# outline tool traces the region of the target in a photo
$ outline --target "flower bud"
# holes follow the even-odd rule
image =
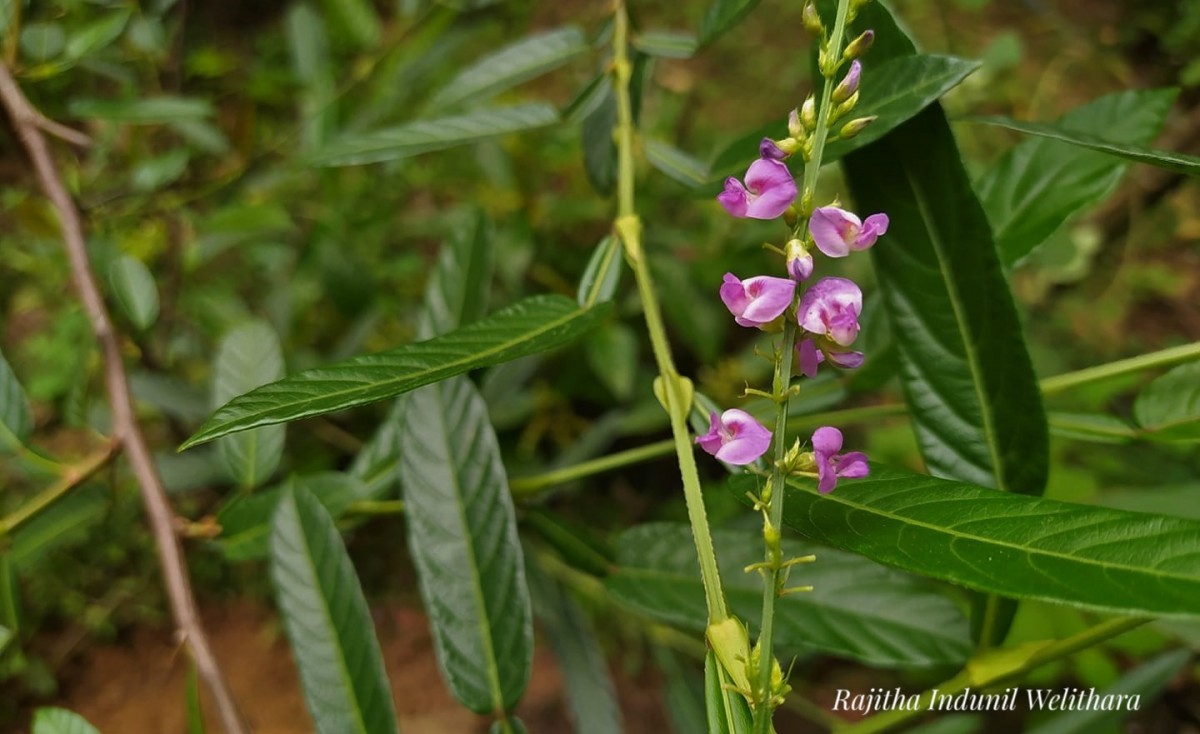
[[[844,140],[850,139],[856,136],[872,122],[876,119],[876,116],[858,118],[852,120],[843,126],[839,134],[840,138]]]
[[[773,140],[769,138],[763,138],[760,143],[759,150],[761,159],[782,160],[787,158],[787,153]]]
[[[870,29],[865,31],[852,41],[846,48],[843,54],[843,59],[857,59],[864,55],[870,48],[873,44],[875,37],[875,31]]]
[[[806,130],[810,131],[815,130],[817,119],[815,98],[811,93],[805,100],[801,108],[800,115],[800,120]]]
[[[812,0],[809,0],[804,7],[802,13],[803,25],[809,33],[818,38],[823,37],[825,30],[815,4]]]
[[[799,111],[795,108],[789,113],[788,122],[789,135],[793,138],[801,140],[805,137],[806,131],[800,120]]]
[[[807,280],[812,275],[814,268],[813,258],[805,246],[803,241],[799,239],[792,239],[787,244],[785,249],[787,270],[791,278],[799,282]]]
[[[856,107],[859,97],[859,92],[855,91],[849,98],[834,107],[831,113],[829,122],[831,124],[851,112]]]
[[[832,100],[839,104],[844,102],[857,92],[860,82],[862,66],[858,60],[854,60],[851,64],[848,72],[841,82],[837,86],[832,93]]]

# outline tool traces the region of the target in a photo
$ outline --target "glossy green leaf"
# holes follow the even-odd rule
[[[332,519],[314,496],[302,489],[285,493],[275,513],[271,533],[271,575],[285,628],[290,638],[308,709],[319,734],[372,734],[398,731],[391,693],[367,604],[349,557]]]
[[[680,59],[690,58],[696,53],[699,43],[695,35],[686,32],[672,31],[650,31],[637,34],[633,40],[634,47],[645,54],[661,58]]]
[[[710,172],[704,164],[690,155],[664,142],[650,138],[643,141],[644,152],[648,161],[661,172],[685,186],[694,187],[704,184],[710,177]]]
[[[209,101],[200,99],[164,96],[132,100],[91,100],[79,99],[70,101],[68,108],[73,117],[92,118],[135,124],[156,124],[179,120],[197,120],[213,116],[214,108]]]
[[[1148,708],[1191,659],[1191,653],[1187,650],[1174,650],[1151,659],[1125,674],[1113,684],[1095,693],[1098,697],[1117,696],[1138,696],[1142,707]],[[1071,711],[1059,715],[1044,724],[1029,729],[1027,734],[1091,734],[1098,731],[1106,731],[1129,718],[1134,713],[1125,707],[1105,711],[1102,706]]]
[[[813,650],[854,659],[879,667],[920,666],[963,662],[971,651],[966,619],[953,603],[921,580],[887,569],[855,555],[788,542],[784,549],[785,558],[816,553],[818,561],[797,567],[791,575],[792,584],[814,585],[814,592],[787,595],[777,603],[775,639],[779,647],[790,652]],[[696,554],[688,526],[656,523],[638,526],[622,533],[616,543],[619,569],[604,582],[616,600],[662,622],[703,631],[707,619]],[[762,532],[716,531],[713,538],[724,588],[732,611],[753,629],[761,615],[762,581],[759,575],[744,573],[744,567],[762,559]],[[747,481],[738,487],[756,489],[754,476],[742,475]]]
[[[976,181],[976,190],[992,225],[998,251],[1004,265],[1011,266],[1023,259],[1074,214],[1102,200],[1124,175],[1126,166],[1118,159],[1060,142],[1040,138],[1025,141],[1014,147]],[[1099,98],[1064,115],[1057,124],[1063,128],[1090,134],[1102,134],[1114,141],[1139,144],[1149,142],[1160,132],[1177,90],[1132,90]]]
[[[279,339],[270,325],[260,320],[252,320],[236,327],[222,338],[214,361],[212,395],[214,407],[219,406],[242,394],[283,377],[285,370]],[[223,436],[218,443],[219,454],[230,476],[239,486],[248,489],[259,485],[277,469],[282,457],[286,430],[284,426],[266,426],[232,436]]]
[[[455,697],[474,712],[485,713],[511,710],[525,689],[531,669],[533,640],[530,601],[511,497],[495,434],[488,420],[486,405],[470,381],[460,377],[423,388],[409,396],[402,437],[399,476],[405,493],[409,545],[417,571],[422,598],[433,628],[436,653],[443,676]]]
[[[1059,141],[1134,162],[1146,164],[1189,176],[1200,176],[1200,157],[1186,154],[1160,150],[1138,145],[1127,144],[1100,136],[1063,128],[1057,125],[1017,121],[1001,117],[977,117],[969,121],[1002,127],[1019,132]]]
[[[310,417],[383,400],[474,369],[549,350],[564,345],[591,329],[608,311],[604,305],[584,311],[568,298],[550,295],[529,298],[449,334],[377,354],[362,356],[332,365],[306,370],[236,398],[217,411],[181,448],[186,448],[238,431]]]
[[[620,241],[612,235],[606,235],[596,246],[580,280],[577,296],[577,300],[580,306],[587,307],[612,300],[619,282],[622,269],[622,247]]]
[[[12,534],[7,557],[16,571],[27,572],[47,553],[55,549],[80,540],[85,537],[87,529],[103,516],[108,502],[106,490],[100,484],[87,484],[64,496],[31,519]]]
[[[1147,436],[1156,440],[1169,441],[1200,441],[1200,361],[1176,367],[1152,382],[1140,393],[1134,405],[1134,417]]]
[[[148,268],[137,258],[123,255],[114,260],[109,271],[109,280],[115,296],[131,323],[139,330],[145,330],[157,320],[159,307],[159,297],[156,284]]]
[[[441,111],[468,102],[478,104],[486,101],[498,93],[541,75],[561,66],[587,50],[588,45],[581,31],[574,27],[565,27],[531,35],[482,58],[459,73],[431,97],[427,106],[428,111]]]
[[[971,188],[941,107],[935,105],[881,140],[843,159],[851,190],[861,212],[886,212],[891,220],[885,241],[871,250],[891,323],[901,361],[901,378],[923,456],[932,474],[1028,494],[1041,494],[1047,475],[1047,427],[1037,383],[1022,335],[1021,326],[991,238],[988,222]],[[893,172],[879,177],[879,169]]]
[[[790,479],[784,507],[785,524],[813,540],[865,556],[875,561],[984,592],[1022,599],[1037,599],[1113,613],[1136,615],[1200,616],[1200,521],[1053,501],[874,466],[870,479],[842,482],[833,493],[819,496],[810,480]],[[738,497],[754,486],[752,477],[732,477],[729,489]]]
[[[714,652],[710,648],[705,656],[704,677],[704,695],[708,734],[749,734],[751,730],[752,716],[745,698],[730,689],[731,683],[727,678]]]
[[[415,121],[392,128],[356,135],[347,135],[333,141],[312,155],[308,161],[315,166],[348,166],[403,159],[423,153],[441,150],[506,134],[534,129],[554,124],[558,121],[557,111],[549,104],[537,102],[504,107],[484,108],[470,111],[457,116]]]
[[[324,11],[333,22],[339,28],[360,48],[370,48],[378,43],[381,32],[381,22],[370,0],[322,0],[321,4]]]
[[[603,651],[587,618],[561,585],[532,564],[527,568],[530,591],[540,631],[544,634],[554,654],[563,678],[565,693],[573,731],[577,734],[619,734],[623,731],[621,711]]]
[[[66,709],[54,707],[38,708],[34,714],[32,724],[32,734],[101,734],[98,730],[80,715]]]
[[[2,353],[0,353],[0,446],[23,442],[33,431],[33,418],[30,404],[23,388]]]
[[[713,0],[701,24],[699,32],[699,44],[706,45],[734,27],[751,11],[757,6],[759,0]]]

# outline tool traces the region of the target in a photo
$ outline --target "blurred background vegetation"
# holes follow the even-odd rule
[[[257,692],[279,732],[305,725],[292,671],[271,661],[287,654],[271,615],[262,561],[233,562],[213,532],[238,483],[214,448],[178,454],[173,450],[213,407],[214,362],[247,323],[277,336],[288,372],[413,340],[420,297],[442,241],[482,228],[492,240],[496,263],[491,309],[533,292],[573,293],[592,249],[610,227],[612,172],[583,137],[590,118],[406,160],[360,167],[315,168],[304,159],[338,132],[371,130],[416,118],[439,105],[434,93],[465,65],[529,32],[576,25],[589,40],[605,34],[606,1],[190,2],[186,0],[3,0],[3,51],[29,97],[49,117],[84,129],[94,140],[88,150],[55,148],[88,222],[91,254],[113,293],[139,293],[123,282],[152,274],[159,303],[113,301],[145,426],[185,529],[190,566],[219,651],[237,685],[258,678],[277,682]],[[184,676],[173,659],[154,554],[131,476],[110,467],[26,533],[5,598],[20,639],[0,654],[0,728],[23,725],[29,705],[63,701],[107,731],[169,731],[184,714]],[[895,8],[927,51],[982,59],[983,67],[945,100],[951,115],[994,114],[1046,121],[1102,94],[1133,88],[1182,87],[1158,147],[1200,153],[1200,4],[1128,0],[905,0]],[[1045,376],[1200,338],[1200,189],[1169,172],[1137,168],[1121,179],[1104,201],[1083,211],[1011,273],[1039,374]],[[99,356],[72,288],[52,209],[40,193],[10,127],[0,139],[0,349],[32,399],[37,451],[70,463],[94,449],[107,424]],[[653,367],[632,288],[623,283],[615,318],[587,340],[559,353],[490,371],[482,382],[513,478],[661,439],[666,421],[650,396]],[[799,25],[800,3],[765,0],[737,29],[691,59],[640,57],[641,129],[706,163],[745,133],[786,115],[808,91],[807,40]],[[720,405],[734,405],[742,385],[767,373],[746,336],[731,328],[713,295],[723,272],[765,269],[767,227],[731,221],[707,195],[644,165],[638,200],[681,369]],[[400,711],[428,731],[465,731],[474,725],[441,691],[396,516],[355,519],[349,547],[376,607],[389,668],[409,668],[397,680]],[[1200,459],[1193,450],[1118,436],[1103,444],[1066,438],[1058,432],[1048,496],[1200,516]],[[573,483],[536,503],[601,535],[639,522],[684,517],[672,458],[666,458]],[[664,690],[660,668],[690,664],[659,654],[642,627],[593,598],[588,603],[615,670],[629,731],[662,731],[687,691]],[[349,469],[385,413],[367,408],[289,427],[285,453],[250,484],[273,485],[289,476]],[[1148,630],[1041,674],[1047,679],[1106,685],[1129,663],[1163,647],[1163,633]],[[566,110],[603,66],[602,51],[592,50],[552,73],[502,94],[503,101],[546,100]],[[825,381],[802,401],[807,411],[899,401],[900,390],[879,370],[862,378]],[[1110,381],[1052,400],[1054,410],[1125,417],[1149,374]],[[920,467],[908,420],[900,416],[849,428],[876,461]],[[12,448],[0,456],[0,512],[10,511],[50,482],[44,459]],[[538,732],[566,727],[552,659],[542,652],[522,717]],[[708,3],[647,1],[631,3],[638,29],[694,32]],[[959,123],[955,129],[970,170],[980,173],[1020,140],[1006,130]],[[818,702],[840,687],[884,685],[888,676],[827,659],[811,663]],[[1026,603],[1015,635],[1067,634],[1084,624],[1077,612]],[[744,512],[720,491],[711,493],[714,516],[735,523]],[[1173,706],[1200,721],[1193,680],[1190,699],[1177,691]],[[869,284],[866,260],[845,265]]]

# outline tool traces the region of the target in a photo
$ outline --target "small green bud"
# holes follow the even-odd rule
[[[802,13],[803,24],[806,30],[815,37],[819,38],[823,37],[825,30],[817,9],[815,3],[810,0],[804,7]]]
[[[852,120],[842,127],[839,136],[842,140],[847,140],[856,136],[872,122],[876,119],[876,116],[858,118]]]
[[[868,29],[861,34],[848,45],[843,53],[843,58],[849,60],[860,58],[867,52],[874,43],[875,35],[874,30]]]
[[[817,119],[815,98],[811,93],[805,100],[801,108],[800,115],[800,120],[806,130],[810,131],[815,130]]]

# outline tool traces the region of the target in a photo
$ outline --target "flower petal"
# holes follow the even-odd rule
[[[819,364],[824,360],[824,356],[821,351],[817,349],[816,345],[812,339],[803,339],[797,345],[798,359],[798,363],[801,373],[810,378],[815,377],[817,373]]]
[[[759,147],[760,158],[783,161],[788,155],[770,138],[763,138]]]
[[[814,210],[809,223],[809,231],[817,248],[827,256],[836,258],[845,257],[850,252],[850,243],[857,234],[862,223],[854,214],[836,207],[822,207]]]
[[[731,464],[742,465],[751,463],[766,453],[770,445],[772,433],[746,412],[736,409],[729,409],[722,414],[721,421],[725,427],[733,436],[732,440],[728,440],[715,455],[717,459]]]
[[[822,494],[827,494],[833,490],[836,486],[838,478],[835,469],[827,457],[818,456],[817,460],[818,470],[818,491]]]
[[[749,201],[749,194],[740,181],[733,177],[726,178],[724,191],[718,195],[717,199],[730,215],[740,218],[746,218]]]
[[[745,216],[758,219],[773,219],[782,215],[796,198],[798,191],[796,184],[786,165],[777,160],[759,159],[750,165],[745,177],[746,185],[751,194],[746,211]]]
[[[746,321],[756,324],[765,324],[774,320],[790,307],[795,293],[796,282],[790,279],[767,276],[756,276],[743,281],[743,285],[751,300],[739,316]]]
[[[840,451],[843,443],[843,436],[840,430],[834,427],[824,426],[814,430],[811,442],[814,454],[821,460],[830,457]]]
[[[867,217],[856,239],[851,245],[851,249],[858,251],[867,249],[873,245],[879,237],[886,233],[889,225],[889,217],[883,213],[877,213]]]
[[[840,456],[834,457],[833,462],[838,476],[845,478],[859,478],[869,476],[869,469],[868,458],[866,454],[862,452],[850,452]]]
[[[721,425],[718,413],[714,411],[710,413],[710,430],[706,434],[696,437],[695,443],[700,445],[703,450],[712,455],[716,455],[722,446],[722,438],[720,433]]]
[[[841,368],[848,369],[854,369],[860,367],[864,361],[864,353],[857,351],[848,351],[844,352],[828,351],[828,357],[829,361]]]
[[[726,273],[719,291],[719,295],[722,301],[733,315],[740,317],[752,299],[746,294],[744,283],[731,273]]]

